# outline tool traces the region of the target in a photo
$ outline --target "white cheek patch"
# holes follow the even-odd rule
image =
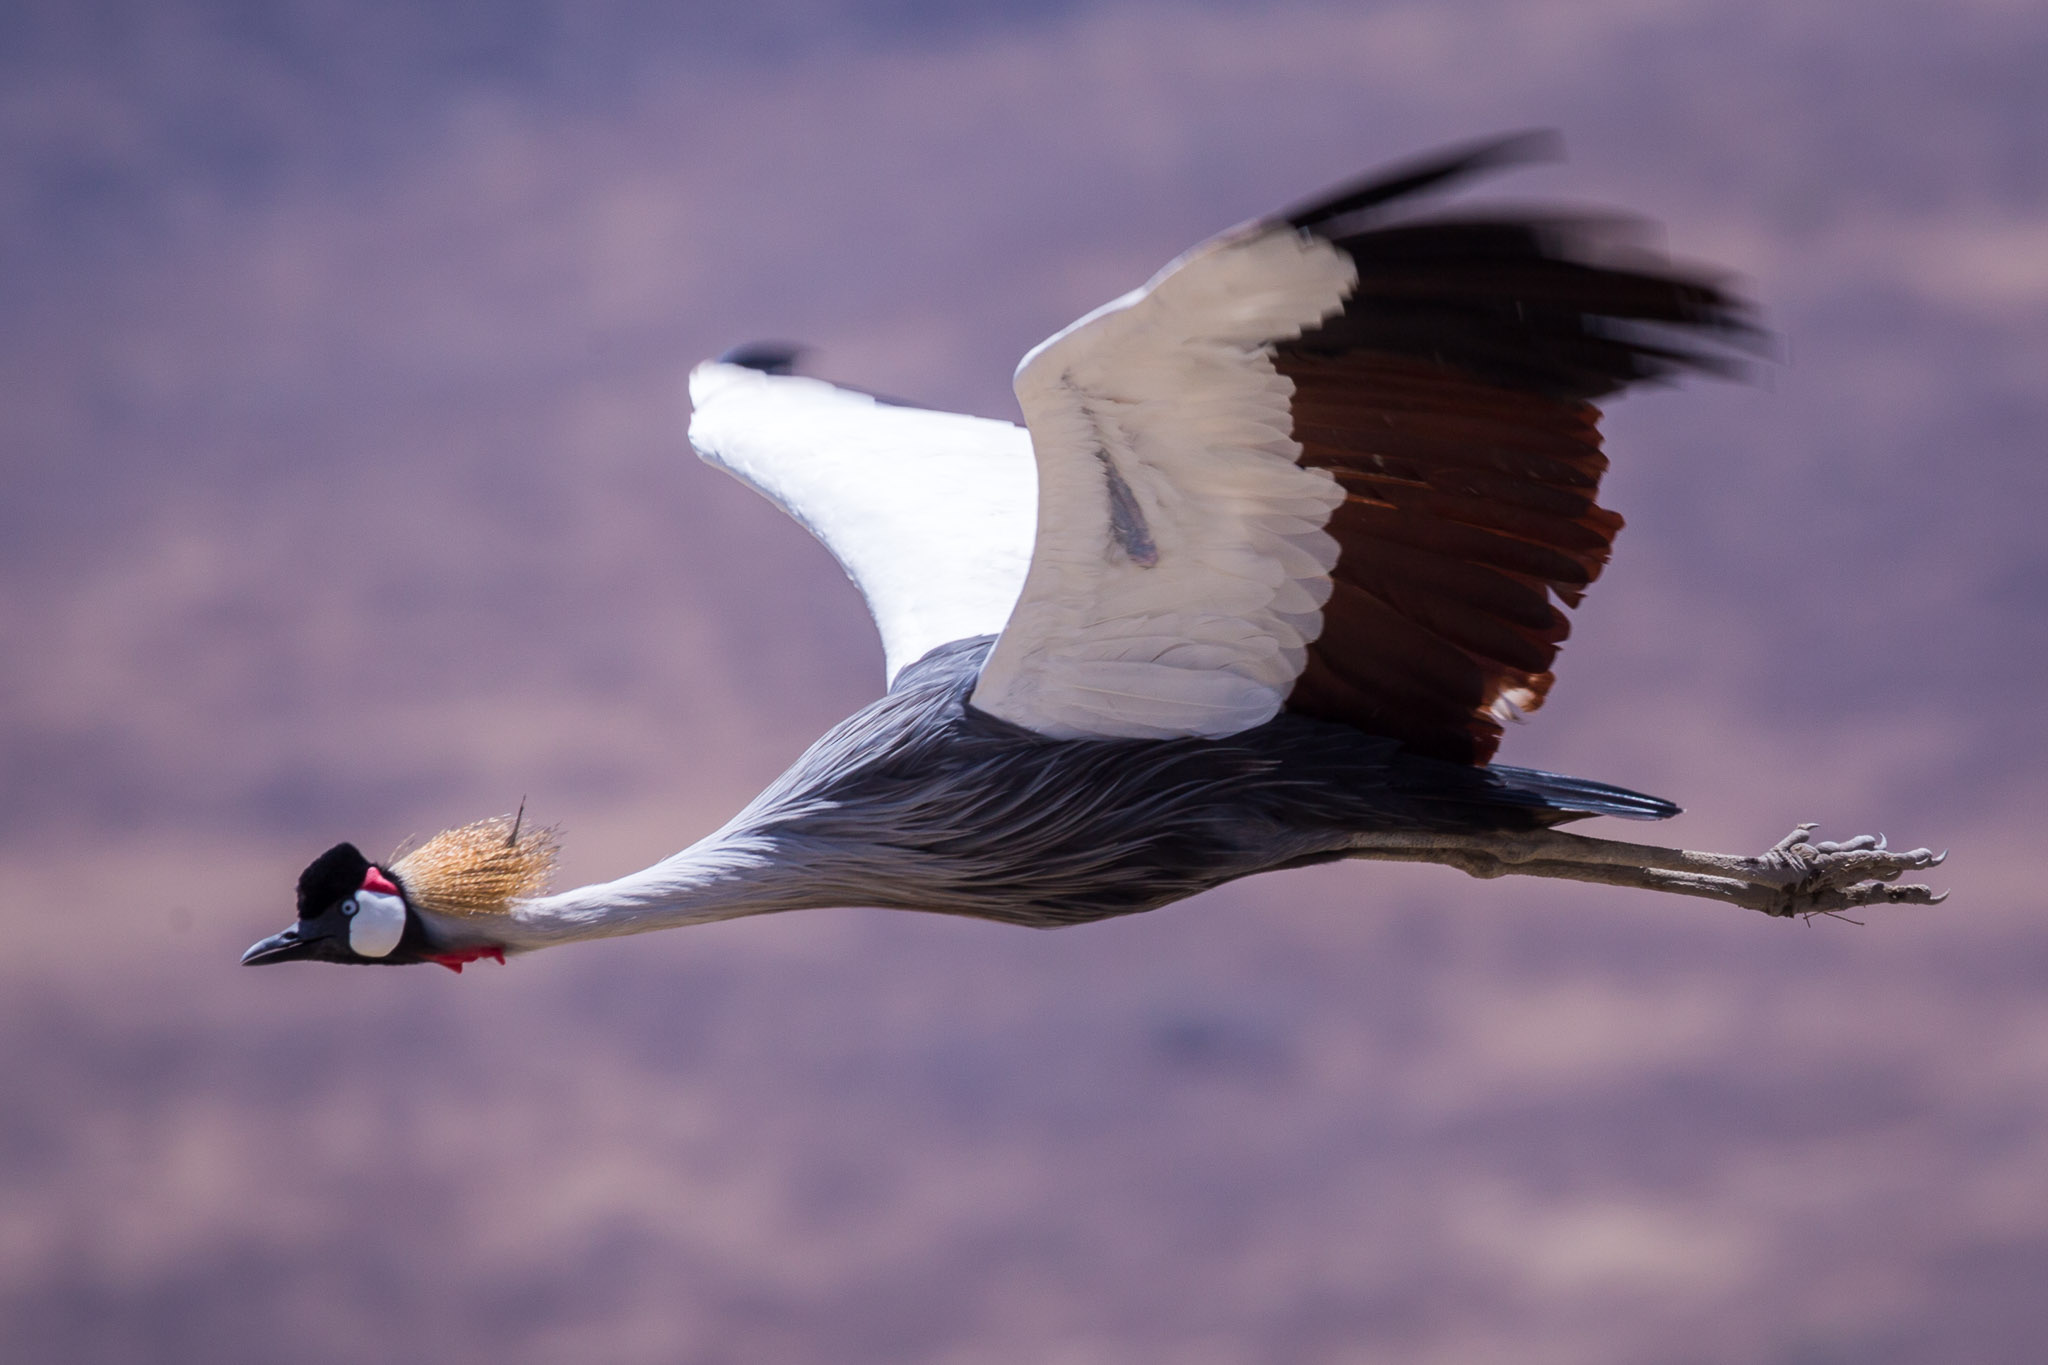
[[[403,900],[398,896],[362,889],[353,898],[357,908],[349,920],[348,935],[349,946],[357,955],[368,958],[382,958],[389,955],[398,945],[404,933],[406,916]]]

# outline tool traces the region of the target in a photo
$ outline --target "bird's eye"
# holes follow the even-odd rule
[[[342,914],[346,917],[355,915],[359,907],[356,899],[350,898],[342,903],[340,907]]]

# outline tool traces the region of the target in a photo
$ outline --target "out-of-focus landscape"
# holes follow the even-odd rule
[[[1686,1365],[2021,1361],[2048,1331],[2048,897],[2041,892],[2048,657],[2048,9],[2021,3],[1436,3],[647,4],[21,1],[0,20],[0,1143],[0,1359],[24,1362],[658,1362]],[[566,830],[564,885],[638,868],[708,831],[880,682],[880,652],[853,589],[797,526],[686,451],[684,374],[698,358],[756,337],[806,340],[825,374],[924,402],[1010,416],[1007,376],[1024,349],[1208,234],[1377,164],[1450,141],[1535,125],[1563,129],[1573,160],[1498,182],[1496,196],[1621,206],[1664,222],[1674,254],[1730,268],[1767,305],[1784,357],[1760,386],[1697,384],[1620,405],[1608,498],[1631,522],[1565,653],[1554,697],[1502,756],[1665,793],[1689,808],[1658,841],[1756,852],[1802,820],[1952,849],[1949,904],[1798,924],[1675,898],[1363,863],[1267,877],[1144,917],[1053,934],[850,908],[576,947],[465,973],[238,967],[241,948],[286,924],[299,867],[341,837],[372,851],[517,804]]]

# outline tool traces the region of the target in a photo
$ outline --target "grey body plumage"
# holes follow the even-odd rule
[[[1413,754],[1396,741],[1291,713],[1224,740],[1053,740],[980,712],[967,701],[992,641],[984,638],[944,645],[902,672],[890,693],[830,731],[727,826],[729,836],[821,878],[826,901],[960,914],[1037,927],[1055,927],[1146,911],[1246,875],[1349,856],[1360,834],[1400,830],[1460,833],[1533,830],[1598,813],[1657,819],[1677,812],[1671,803],[1616,787],[1503,766],[1476,768]]]

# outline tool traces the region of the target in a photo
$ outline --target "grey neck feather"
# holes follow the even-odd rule
[[[492,926],[507,948],[537,948],[576,940],[623,935],[832,903],[830,897],[820,900],[803,868],[789,865],[767,840],[727,829],[648,868],[610,882],[593,884],[516,904],[505,919]]]
[[[489,926],[496,943],[523,950],[591,938],[617,936],[780,911],[854,904],[939,908],[945,897],[921,885],[914,866],[891,854],[888,808],[879,808],[863,823],[864,802],[845,804],[828,793],[872,762],[884,761],[903,747],[940,737],[960,708],[992,640],[988,637],[945,645],[903,671],[891,693],[825,735],[719,832],[641,872],[516,904],[506,918]],[[849,817],[854,829],[812,827],[820,817],[830,824],[834,815]]]

